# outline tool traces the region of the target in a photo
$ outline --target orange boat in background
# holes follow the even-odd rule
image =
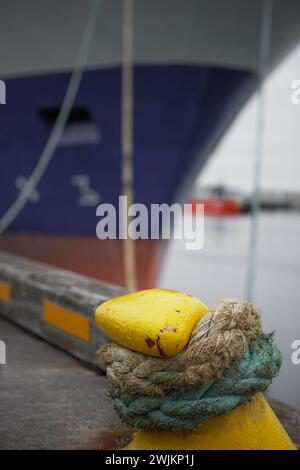
[[[227,216],[235,216],[241,214],[241,204],[239,200],[232,198],[225,199],[216,197],[209,198],[192,198],[188,201],[191,206],[192,215],[196,215],[196,210],[197,204],[204,204],[204,212],[206,216],[214,216],[218,217]]]

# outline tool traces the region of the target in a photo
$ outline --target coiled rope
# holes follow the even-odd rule
[[[281,363],[281,355],[274,343],[272,335],[262,334],[260,312],[250,303],[237,300],[224,299],[217,303],[215,307],[203,317],[194,328],[189,342],[185,349],[172,358],[164,359],[150,357],[113,343],[102,347],[99,352],[101,362],[107,364],[107,376],[111,385],[111,392],[117,412],[126,423],[137,428],[179,429],[192,429],[211,417],[231,410],[248,399],[254,394],[265,390],[278,373]]]

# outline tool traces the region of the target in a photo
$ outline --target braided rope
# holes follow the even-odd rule
[[[264,391],[270,384],[274,376],[278,373],[281,363],[281,355],[274,343],[271,335],[262,335],[251,342],[239,363],[235,361],[230,367],[224,370],[221,378],[212,380],[202,388],[183,392],[173,392],[162,397],[154,397],[136,394],[130,395],[117,391],[112,392],[115,408],[121,419],[131,426],[138,428],[149,428],[179,430],[192,430],[211,417],[228,412],[251,397],[255,393]]]
[[[189,342],[185,349],[172,358],[156,358],[147,356],[113,343],[102,347],[99,351],[100,360],[107,365],[107,376],[111,385],[111,393],[117,413],[127,424],[139,428],[150,428],[178,430],[192,430],[209,418],[229,411],[247,400],[255,393],[264,391],[278,373],[281,363],[281,355],[274,343],[272,335],[262,334],[260,312],[249,302],[231,299],[223,299],[214,306],[197,324],[192,332]]]
[[[250,341],[261,333],[260,313],[253,305],[244,301],[229,299],[222,299],[198,322],[194,329],[187,347],[172,358],[165,359],[150,357],[113,343],[103,346],[99,351],[100,361],[107,365],[107,374],[113,389],[120,390],[125,393],[139,393],[145,395],[163,396],[167,393],[174,390],[184,390],[202,386],[214,378],[219,378],[221,369],[228,367],[232,361],[240,359],[247,348]]]

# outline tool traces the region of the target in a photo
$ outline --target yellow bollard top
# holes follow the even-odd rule
[[[203,315],[207,313],[208,307],[197,298],[187,294],[171,290],[159,289],[150,289],[137,292],[106,301],[97,308],[95,314],[96,324],[114,341],[133,350],[150,356],[163,357],[169,357],[173,356],[183,349],[187,344],[194,326]]]

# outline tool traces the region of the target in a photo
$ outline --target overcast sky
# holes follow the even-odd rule
[[[300,78],[300,47],[298,47],[275,69],[266,82],[266,107],[262,180],[262,190],[295,190],[300,191],[300,105],[291,104],[291,83],[295,80]],[[253,97],[238,116],[198,178],[198,183],[206,185],[225,184],[234,189],[239,189],[249,192],[253,186],[253,173],[257,108],[257,97]]]

